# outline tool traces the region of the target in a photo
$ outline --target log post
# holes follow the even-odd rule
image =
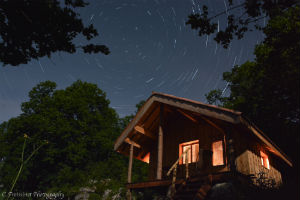
[[[128,181],[126,182],[131,183],[132,171],[133,154],[133,146],[134,148],[133,144],[130,144],[130,154],[129,158],[128,173]],[[131,200],[131,192],[129,188],[127,191],[127,199],[130,200]]]
[[[131,183],[132,166],[133,158],[133,144],[130,144],[130,155],[129,159],[128,172],[128,183]]]
[[[236,167],[235,162],[236,157],[235,156],[234,143],[232,135],[232,129],[228,128],[226,131],[227,134],[225,140],[226,138],[226,148],[227,152],[226,152],[228,156],[228,162],[230,170],[231,171],[233,172],[236,171]]]
[[[160,108],[160,116],[159,116],[160,118],[158,134],[158,154],[157,171],[157,179],[160,180],[162,179],[162,168],[163,152],[163,131],[162,127],[163,121],[163,105],[161,105]]]
[[[175,188],[176,184],[176,177],[177,173],[176,175],[177,169],[177,163],[175,167],[173,170],[172,184],[171,187],[171,197],[173,197],[175,195],[176,191],[176,186]]]

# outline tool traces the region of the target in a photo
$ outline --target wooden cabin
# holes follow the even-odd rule
[[[204,197],[213,184],[224,180],[231,177],[233,173],[242,176],[252,176],[255,185],[259,177],[263,173],[265,178],[272,180],[273,186],[277,187],[282,184],[282,169],[287,166],[292,167],[292,163],[288,157],[260,130],[252,123],[240,112],[170,95],[154,92],[147,100],[143,106],[115,142],[114,149],[118,152],[129,156],[128,181],[127,187],[129,190],[141,188],[156,187],[168,187],[173,184],[177,191],[180,184],[187,184],[186,179],[192,180],[195,177],[203,177],[194,180],[207,180],[205,184],[199,185],[197,196]],[[143,161],[149,164],[149,181],[141,183],[131,183],[131,171],[133,158]],[[169,176],[166,174],[170,171]]]

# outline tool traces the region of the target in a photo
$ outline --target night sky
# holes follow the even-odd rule
[[[239,65],[248,60],[254,60],[253,52],[255,45],[264,39],[263,33],[254,31],[247,33],[243,40],[233,41],[228,49],[224,49],[213,40],[213,36],[208,36],[199,37],[197,31],[191,30],[190,26],[185,25],[189,14],[202,12],[202,4],[207,4],[212,15],[229,8],[227,1],[219,0],[214,1],[180,0],[95,0],[89,1],[90,5],[78,10],[86,25],[93,23],[100,35],[90,42],[107,45],[112,53],[107,56],[102,54],[85,54],[79,51],[75,54],[57,53],[52,55],[51,59],[45,58],[34,60],[28,64],[15,67],[10,66],[0,67],[0,122],[6,121],[21,114],[20,104],[28,99],[28,92],[37,84],[42,81],[50,80],[57,83],[58,89],[62,89],[70,85],[78,79],[96,84],[106,93],[111,105],[118,113],[121,118],[136,111],[135,105],[140,101],[147,99],[153,91],[162,92],[199,101],[206,102],[205,96],[210,90],[218,88],[222,89],[226,88],[226,82],[222,81],[222,73],[229,70],[235,65]],[[226,27],[226,14],[217,19],[220,29]],[[88,43],[78,36],[74,42],[79,45]],[[264,25],[265,21],[261,19],[260,24]],[[240,9],[234,12],[242,12]],[[226,90],[225,95],[230,92]]]

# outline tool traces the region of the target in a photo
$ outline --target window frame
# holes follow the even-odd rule
[[[182,143],[179,144],[179,158],[183,153],[184,146],[185,147],[189,146],[191,147],[189,151],[190,151],[190,162],[188,162],[189,164],[194,163],[198,162],[197,161],[197,156],[196,154],[196,159],[193,163],[193,146],[196,144],[198,144],[198,155],[199,153],[199,140],[195,140],[191,141]],[[179,161],[179,165],[184,164],[186,164],[184,158],[184,156],[182,156],[182,157]]]

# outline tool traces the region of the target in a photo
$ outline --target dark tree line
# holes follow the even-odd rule
[[[202,14],[191,14],[188,18],[187,24],[191,25],[191,28],[194,29],[199,30],[199,36],[208,35],[216,33],[215,37],[214,36],[214,40],[225,48],[227,48],[231,41],[235,38],[239,39],[243,38],[245,32],[254,30],[253,28],[260,30],[264,29],[256,23],[263,18],[269,18],[271,19],[282,14],[287,9],[298,4],[299,6],[299,1],[295,0],[285,1],[287,0],[271,0],[267,1],[261,0],[246,0],[239,4],[233,3],[233,0],[227,0],[229,8],[215,15],[211,15],[208,11],[208,6],[204,5],[202,8]],[[214,21],[218,17],[223,17],[227,14],[227,27],[223,30],[217,32],[218,24]],[[239,15],[235,14],[230,14],[230,12],[237,9],[243,9],[242,14]]]
[[[63,52],[74,53],[80,48],[85,53],[96,53],[100,52],[107,55],[111,52],[105,45],[92,43],[81,46],[76,45],[72,40],[79,35],[83,35],[88,42],[90,40],[99,34],[92,24],[88,26],[83,25],[82,20],[79,15],[75,10],[77,8],[84,7],[88,5],[84,0],[67,0],[63,1],[55,0],[2,0],[0,3],[0,61],[5,65],[11,65],[16,66],[22,64],[27,64],[30,60],[40,58],[45,56],[50,57],[53,53],[61,51]]]
[[[22,114],[18,116],[0,124],[0,183],[3,187],[0,192],[9,192],[19,173],[19,176],[12,191],[33,192],[31,191],[54,192],[61,191],[66,197],[73,197],[80,192],[80,188],[86,187],[95,188],[94,197],[100,199],[106,189],[112,190],[112,195],[120,192],[123,196],[127,191],[123,188],[127,180],[127,174],[128,158],[113,151],[114,142],[128,122],[127,118],[120,119],[114,109],[110,107],[105,93],[94,84],[77,81],[65,89],[61,90],[56,90],[56,83],[49,81],[40,83],[29,92],[29,100],[22,104]],[[135,161],[133,167],[133,181],[144,180],[147,175],[147,165],[139,161]],[[28,162],[23,163],[34,151],[36,151]]]

